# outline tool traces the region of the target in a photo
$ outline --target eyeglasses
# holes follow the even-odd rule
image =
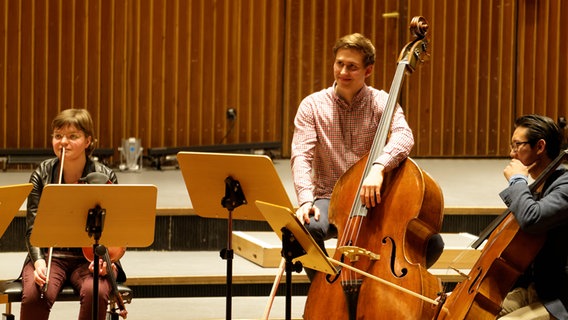
[[[513,152],[517,152],[520,146],[525,145],[523,144],[528,144],[531,142],[527,141],[522,141],[520,142],[512,142],[510,146],[511,146],[511,149]]]
[[[71,132],[73,133],[62,134],[64,133],[54,133],[52,134],[52,138],[59,141],[63,139],[63,137],[65,137],[70,141],[74,141],[79,139],[83,137],[84,136],[80,133],[76,132]]]

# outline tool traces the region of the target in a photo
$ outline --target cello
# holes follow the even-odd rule
[[[416,39],[407,44],[400,54],[397,68],[383,115],[369,153],[343,174],[334,187],[329,206],[330,222],[336,226],[339,234],[334,260],[359,270],[420,295],[433,297],[442,289],[438,279],[426,271],[425,262],[427,241],[435,233],[439,232],[442,223],[443,197],[439,186],[428,174],[420,169],[412,159],[407,158],[395,169],[385,174],[380,203],[369,210],[362,205],[359,195],[363,180],[386,144],[403,77],[407,73],[412,72],[426,50],[426,36],[428,25],[424,17],[414,17],[409,28]],[[324,317],[330,319],[431,319],[435,311],[432,304],[403,293],[391,286],[361,276],[359,272],[343,267],[337,279],[330,279],[320,272],[316,274],[310,286],[304,312],[304,319],[320,319]]]
[[[464,281],[460,282],[446,299],[440,310],[440,314],[432,319],[496,319],[500,311],[503,300],[515,284],[519,276],[523,274],[539,252],[546,239],[544,234],[532,234],[522,231],[512,212],[507,209],[488,226],[481,234],[478,240],[472,244],[472,248],[478,248],[484,240],[488,239],[478,259]],[[550,176],[562,162],[568,154],[568,150],[563,150],[545,169],[528,188],[533,194]]]

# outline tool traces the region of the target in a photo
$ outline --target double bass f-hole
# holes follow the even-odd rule
[[[341,267],[337,267],[337,271],[336,275],[332,277],[330,274],[327,274],[326,277],[326,281],[330,284],[331,284],[338,280],[342,272],[342,267],[340,266]],[[340,261],[343,263],[344,261],[345,263],[345,255],[341,255]]]
[[[479,286],[479,282],[482,277],[483,273],[483,269],[481,266],[477,268],[476,267],[475,272],[476,272],[471,284],[470,285],[468,289],[468,291],[470,294],[475,292],[478,288]]]
[[[390,237],[385,237],[382,241],[383,245],[388,245],[390,242],[391,246],[390,263],[389,263],[391,271],[394,276],[398,278],[401,278],[407,275],[408,271],[408,269],[406,268],[402,268],[399,273],[397,273],[395,263],[396,263],[397,255],[397,250],[395,240]]]

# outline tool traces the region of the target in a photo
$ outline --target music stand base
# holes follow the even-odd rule
[[[15,320],[15,316],[11,314],[9,314],[3,313],[2,316],[2,320]]]

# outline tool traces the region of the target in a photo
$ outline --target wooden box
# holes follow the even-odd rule
[[[430,269],[447,269],[451,267],[462,270],[469,270],[476,262],[480,257],[482,246],[478,250],[471,248],[471,244],[477,240],[477,236],[472,235],[468,233],[442,233],[441,235],[444,241],[445,245],[443,253]]]
[[[277,268],[281,260],[281,241],[277,235],[273,232],[241,231],[233,231],[233,248],[235,253],[242,257],[263,267],[272,268]],[[444,251],[439,259],[430,269],[446,269],[450,266],[461,270],[466,270],[471,268],[479,258],[481,251],[473,249],[469,245],[476,240],[477,237],[467,233],[443,233],[442,235],[445,245]],[[336,245],[336,239],[326,240],[326,247],[329,255],[333,256]]]
[[[263,267],[272,268],[278,268],[282,257],[281,253],[282,242],[276,233],[272,232],[248,231],[249,232],[237,231],[233,231],[233,237],[232,239],[234,252],[240,256]],[[336,239],[333,239],[326,241],[326,249],[331,257],[335,251],[336,243]]]

